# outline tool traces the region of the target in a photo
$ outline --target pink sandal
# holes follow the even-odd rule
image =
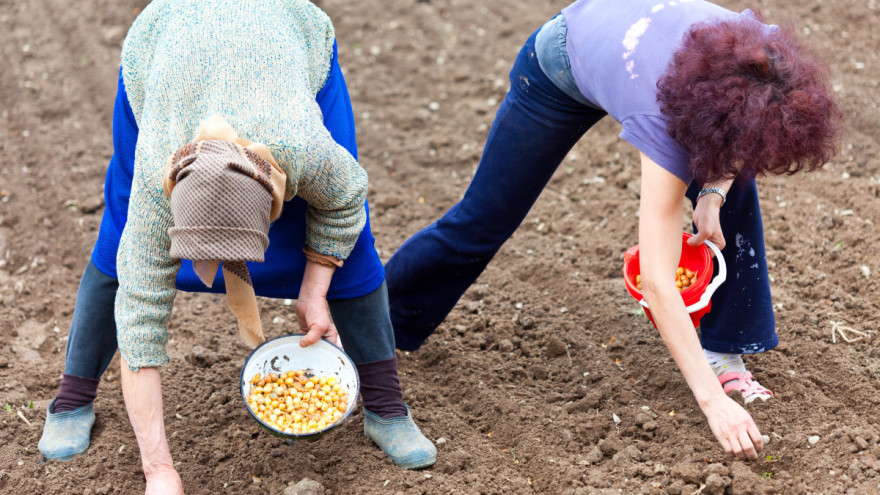
[[[739,391],[742,393],[746,405],[759,397],[764,401],[773,396],[772,391],[760,385],[757,381],[753,380],[750,372],[746,371],[745,373],[733,372],[729,372],[719,375],[718,378],[723,387],[724,392]]]

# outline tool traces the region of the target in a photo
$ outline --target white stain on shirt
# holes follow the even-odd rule
[[[665,5],[661,3],[652,7],[651,12],[651,13],[655,13],[663,9],[665,6]]]
[[[639,39],[647,30],[651,21],[651,18],[643,17],[630,26],[625,35],[622,43],[626,51],[623,54],[623,59],[628,59],[635,51],[639,43]],[[627,72],[630,74],[631,79],[638,77],[638,74],[634,73],[634,61],[630,60],[626,65]]]

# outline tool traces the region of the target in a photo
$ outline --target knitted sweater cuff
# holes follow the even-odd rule
[[[306,246],[318,253],[344,260],[350,255],[366,223],[366,215],[363,207],[361,206],[359,214],[341,221],[325,221],[330,219],[322,219],[315,216],[311,210],[307,213],[306,238]]]
[[[340,259],[334,256],[330,256],[322,254],[316,251],[309,246],[305,246],[303,249],[307,260],[324,266],[336,268],[342,267],[344,262]]]
[[[169,359],[163,344],[155,343],[143,343],[138,345],[135,349],[128,349],[120,345],[120,353],[127,363],[130,370],[137,372],[142,368],[159,367],[167,363]]]

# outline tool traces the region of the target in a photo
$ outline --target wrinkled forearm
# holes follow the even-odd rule
[[[153,367],[147,368],[142,368],[137,372],[131,371],[129,363],[123,358],[121,362],[121,376],[122,388],[127,412],[139,446],[143,468],[146,474],[160,466],[173,466],[173,463],[165,432],[162,394],[160,376],[158,369]]]

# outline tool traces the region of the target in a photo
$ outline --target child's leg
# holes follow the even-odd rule
[[[542,72],[535,51],[535,35],[531,36],[521,51],[510,74],[511,86],[495,117],[477,171],[462,200],[437,221],[420,231],[402,245],[386,264],[386,270],[396,342],[400,349],[416,350],[446,317],[466,290],[478,277],[502,245],[518,227],[569,150],[590,127],[604,116],[604,112],[586,107],[559,90]]]
[[[721,210],[720,222],[727,246],[721,251],[729,271],[727,278],[712,297],[712,310],[700,321],[700,336],[707,358],[726,390],[741,390],[747,402],[760,398],[764,400],[772,396],[771,392],[752,379],[742,360],[741,355],[762,352],[774,347],[778,344],[771,298],[761,216],[756,184],[754,180],[744,184],[734,183],[727,195],[727,201]],[[692,184],[686,193],[693,203],[699,190],[698,185]]]
[[[396,358],[394,352],[394,339],[388,307],[387,289],[384,283],[370,294],[353,299],[329,301],[330,311],[346,352],[356,364],[360,378],[362,403],[364,408],[364,432],[398,465],[407,469],[428,467],[436,462],[436,448],[422,433],[414,422],[408,408],[403,402],[398,378]]]

